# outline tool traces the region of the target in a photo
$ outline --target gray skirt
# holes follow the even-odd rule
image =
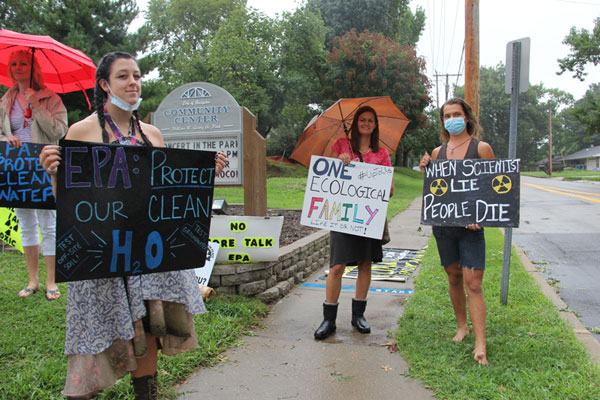
[[[365,260],[370,260],[373,262],[381,262],[383,257],[381,240],[331,231],[330,234],[330,267],[338,264],[351,265],[357,265],[358,261]]]

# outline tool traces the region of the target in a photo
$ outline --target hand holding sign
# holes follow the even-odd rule
[[[467,159],[465,160],[433,160],[429,162],[425,174],[423,193],[421,223],[426,225],[447,226],[461,226],[476,230],[481,226],[519,227],[519,183],[520,159]]]
[[[393,176],[393,168],[379,165],[360,163],[351,163],[345,166],[342,160],[338,159],[316,156],[312,156],[302,212],[301,224],[303,225],[377,239],[381,239],[385,222],[390,194],[390,189]]]

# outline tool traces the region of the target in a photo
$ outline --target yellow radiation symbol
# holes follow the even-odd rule
[[[495,177],[494,177],[492,181],[492,186],[494,190],[495,191],[499,194],[505,194],[509,192],[511,190],[512,186],[512,182],[510,178],[508,176],[504,175],[500,175]]]
[[[446,181],[445,180],[440,178],[433,181],[430,185],[430,192],[436,196],[442,196],[446,193],[448,189],[448,185]]]

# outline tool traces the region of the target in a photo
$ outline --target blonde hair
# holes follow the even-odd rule
[[[39,90],[45,87],[43,74],[40,66],[38,62],[36,57],[34,56],[33,60],[33,64],[31,70],[33,74],[33,78],[32,87],[35,90]],[[10,76],[14,83],[16,83],[15,79],[12,72],[12,68],[10,66],[10,62],[18,58],[22,58],[28,61],[31,66],[32,53],[26,50],[16,50],[11,53],[9,57],[9,72]]]

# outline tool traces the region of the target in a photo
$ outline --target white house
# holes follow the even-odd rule
[[[578,169],[583,169],[591,171],[596,171],[600,170],[600,146],[595,146],[585,149],[581,150],[571,154],[564,157],[564,160],[569,167],[574,167]]]

